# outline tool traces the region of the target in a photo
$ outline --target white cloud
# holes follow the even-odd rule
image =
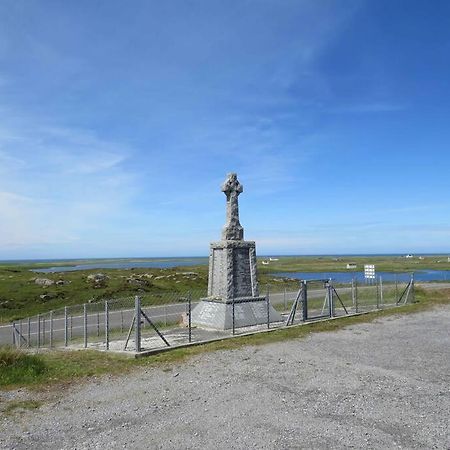
[[[7,168],[10,170],[11,168],[18,169],[25,167],[26,163],[24,159],[18,158],[8,154],[4,151],[0,150],[0,165],[3,169]],[[2,137],[0,135],[0,142],[2,141]]]
[[[0,247],[4,248],[25,248],[30,246],[59,244],[71,242],[76,238],[71,233],[58,226],[58,221],[53,221],[50,214],[51,208],[51,204],[44,200],[36,201],[35,199],[9,192],[0,192],[0,209],[2,212],[2,220],[0,226]]]
[[[92,132],[88,130],[74,129],[63,127],[38,127],[31,131],[27,137],[29,144],[33,146],[33,153],[45,160],[45,164],[54,169],[66,173],[77,174],[92,174],[111,169],[126,160],[131,150],[125,146],[121,146],[115,143],[103,140],[99,138]]]
[[[108,228],[108,223],[118,219],[129,206],[128,204],[134,193],[134,175],[123,166],[132,152],[127,146],[109,142],[86,130],[39,126],[30,120],[7,128],[4,123],[0,132],[0,208],[2,215],[0,226],[0,246],[4,248],[23,250],[46,246],[72,244],[89,234],[101,237],[103,230]]]

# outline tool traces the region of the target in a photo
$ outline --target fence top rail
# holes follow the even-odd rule
[[[328,283],[329,282],[333,279],[331,278],[328,278],[324,279],[308,279],[300,280],[300,281],[305,283],[316,282]]]

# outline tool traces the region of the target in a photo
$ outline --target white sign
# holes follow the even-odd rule
[[[366,279],[375,279],[375,265],[364,265],[364,275]]]

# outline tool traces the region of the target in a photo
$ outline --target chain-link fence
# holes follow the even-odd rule
[[[375,284],[361,284],[354,279],[346,283],[335,283],[329,279],[279,282],[260,288],[261,298],[257,301],[247,302],[237,298],[230,303],[216,302],[213,309],[221,320],[211,326],[197,326],[192,321],[192,313],[206,296],[206,291],[191,291],[184,293],[155,293],[66,307],[15,322],[11,326],[11,343],[17,347],[40,348],[89,348],[118,351],[143,351],[223,338],[233,335],[288,326],[310,321],[382,309],[414,301],[414,279],[404,277],[388,283],[378,278]]]

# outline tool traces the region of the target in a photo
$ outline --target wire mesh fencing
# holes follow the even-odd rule
[[[273,283],[262,286],[261,290],[261,294],[268,296],[271,304],[280,314],[284,314],[289,311],[297,295],[299,288],[299,282],[286,281],[288,282],[281,282]]]
[[[196,307],[200,300],[206,296],[206,290],[193,290],[183,293],[171,293],[149,294],[142,297],[140,306],[141,314],[140,349],[144,350],[161,347],[167,347],[190,343],[193,341],[193,329],[191,321],[191,316],[192,310]],[[134,337],[133,342],[137,340]]]
[[[257,299],[234,299],[229,303],[207,298],[205,291],[147,293],[140,296],[113,299],[65,307],[12,323],[12,344],[18,347],[39,349],[44,348],[90,348],[99,350],[130,351],[138,352],[224,338],[235,335],[294,325],[305,322],[348,315],[401,305],[415,300],[413,278],[401,277],[392,282],[385,282],[379,277],[374,284],[358,283],[356,279],[343,283],[335,283],[330,279],[277,283],[261,286],[260,295]],[[205,298],[210,309],[207,313],[212,317],[207,327],[192,321],[196,308],[201,308]]]

